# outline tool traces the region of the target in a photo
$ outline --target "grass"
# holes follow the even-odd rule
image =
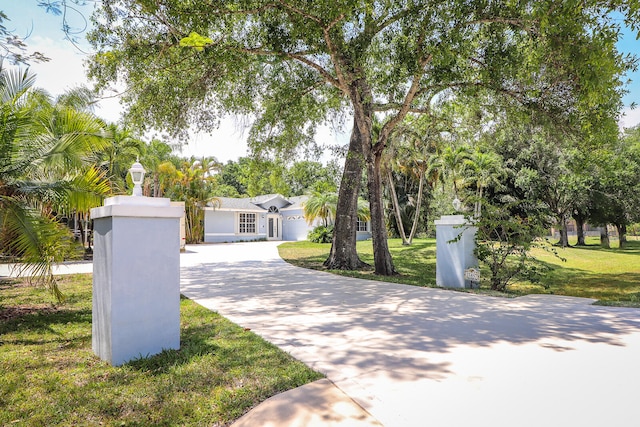
[[[482,285],[478,292],[489,294],[509,296],[517,296],[529,294],[552,294],[592,298],[597,299],[599,304],[640,307],[640,240],[629,240],[627,247],[623,249],[603,249],[599,247],[597,237],[587,240],[588,247],[557,248],[558,253],[566,262],[543,250],[537,250],[532,253],[540,262],[548,268],[540,283],[517,282],[510,286],[507,293],[497,293],[489,290],[487,285]],[[377,276],[371,271],[330,271],[346,276],[431,287],[435,286],[435,239],[418,239],[410,246],[402,246],[400,239],[389,239],[389,246],[396,268],[400,274],[392,277]],[[330,244],[316,244],[308,242],[288,242],[279,246],[280,255],[283,259],[297,266],[321,270],[325,269],[322,264],[329,254]],[[361,259],[368,263],[373,264],[372,246],[370,240],[357,243],[357,249]],[[487,277],[489,272],[482,270],[482,276]],[[612,246],[617,246],[617,242],[612,242]]]
[[[259,337],[185,298],[181,299],[181,350],[166,351],[156,356],[131,362],[119,367],[114,367],[96,357],[91,350],[91,275],[77,275],[62,277],[60,285],[67,298],[65,304],[58,306],[42,302],[51,299],[46,290],[28,286],[18,281],[0,282],[0,417],[0,425],[25,426],[58,425],[227,426],[253,406],[273,395],[315,380],[321,376]]]
[[[393,257],[395,267],[401,274],[397,276],[378,276],[374,274],[373,270],[355,271],[331,270],[331,272],[339,275],[421,286],[435,286],[435,269],[436,265],[435,250],[436,246],[435,239],[414,239],[412,246],[403,246],[401,239],[389,239],[388,244]],[[280,256],[286,261],[300,267],[319,270],[326,270],[322,264],[328,258],[331,244],[313,243],[306,241],[286,242],[278,246]],[[372,242],[368,241],[357,241],[357,251],[361,259],[370,265],[374,264]]]
[[[616,247],[606,249],[599,247],[599,238],[587,238],[587,246],[582,247],[556,248],[559,256],[566,259],[566,263],[549,253],[539,250],[534,251],[533,255],[550,269],[541,284],[518,283],[513,286],[512,290],[530,293],[549,293],[598,299],[598,304],[609,305],[616,305],[640,307],[640,240],[636,239],[627,241],[627,245],[623,250]]]

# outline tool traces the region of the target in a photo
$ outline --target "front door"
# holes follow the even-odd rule
[[[277,215],[267,215],[267,240],[282,240],[282,221],[281,217],[278,213]]]

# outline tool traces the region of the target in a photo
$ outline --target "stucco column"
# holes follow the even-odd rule
[[[105,200],[104,206],[92,209],[91,216],[94,222],[92,349],[100,358],[117,366],[134,359],[154,355],[165,349],[180,349],[180,258],[179,222],[182,212],[181,207],[170,207],[170,199],[135,196],[117,196]]]
[[[471,282],[465,279],[465,270],[471,268],[478,268],[478,262],[474,254],[475,244],[475,236],[477,228],[469,224],[463,215],[446,215],[435,221],[436,229],[436,284],[443,287],[460,288],[471,287]]]

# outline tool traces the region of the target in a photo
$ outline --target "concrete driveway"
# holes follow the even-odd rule
[[[263,242],[190,246],[181,259],[181,292],[190,298],[258,334],[322,373],[384,426],[640,426],[637,409],[640,385],[640,310],[591,306],[592,300],[557,296],[530,296],[514,299],[480,296],[449,291],[346,278],[292,267],[277,257],[277,243]]]

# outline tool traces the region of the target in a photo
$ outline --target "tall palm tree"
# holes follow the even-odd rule
[[[481,214],[482,197],[484,189],[491,184],[499,185],[502,177],[506,174],[502,164],[502,158],[494,152],[489,152],[475,151],[470,158],[465,160],[466,170],[470,177],[472,182],[475,181],[475,193],[474,216],[478,218]]]
[[[205,170],[191,160],[182,162],[179,169],[169,162],[165,162],[159,165],[160,176],[158,180],[165,189],[165,195],[176,201],[185,201],[186,227],[186,243],[198,243],[202,241],[204,236],[204,208],[208,205],[219,205],[220,200],[213,195],[216,184],[214,177],[206,174]]]
[[[338,197],[337,193],[329,192],[325,193],[317,192],[313,192],[303,204],[304,217],[308,224],[312,224],[315,219],[319,218],[323,221],[323,225],[326,227],[334,222],[337,208],[337,203]],[[362,199],[358,199],[357,209],[357,213],[359,221],[369,221],[371,216],[368,202]]]
[[[463,145],[454,147],[450,146],[446,146],[439,154],[439,159],[440,177],[444,187],[445,182],[448,181],[452,184],[455,196],[458,197],[460,189],[465,186],[464,177],[465,161],[470,159],[470,150],[468,146]]]
[[[410,119],[396,128],[396,132],[390,140],[391,146],[387,151],[386,164],[383,169],[386,169],[392,200],[399,230],[404,245],[410,245],[416,233],[423,201],[425,182],[430,186],[438,179],[437,170],[434,166],[434,161],[440,142],[440,132],[430,124],[426,126],[417,120]],[[411,187],[415,188],[415,182],[417,181],[416,199],[410,196],[411,204],[413,208],[413,218],[411,227],[408,237],[405,232],[399,201],[396,192],[393,176],[394,170],[400,173],[412,183]]]
[[[18,257],[33,275],[42,281],[58,299],[62,298],[52,273],[52,263],[62,260],[65,249],[71,242],[68,230],[57,222],[55,214],[66,210],[87,209],[110,190],[99,171],[90,165],[95,156],[95,150],[105,145],[106,141],[99,120],[87,112],[75,110],[64,103],[55,104],[45,92],[34,89],[35,77],[26,70],[4,68],[0,67],[0,254]]]
[[[336,212],[338,195],[335,193],[326,193],[314,192],[304,203],[303,207],[304,211],[304,217],[308,224],[312,224],[316,218],[320,218],[322,221],[324,226],[326,227],[334,221]]]

